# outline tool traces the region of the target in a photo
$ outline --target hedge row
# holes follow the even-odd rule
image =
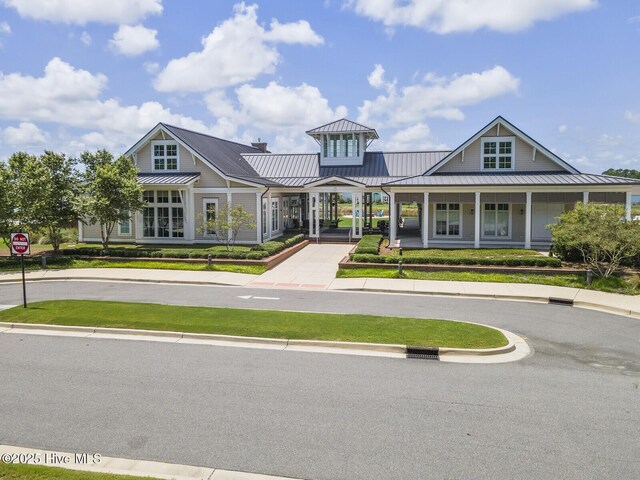
[[[374,235],[364,235],[358,243],[354,252],[354,254],[368,254],[377,255],[379,252],[380,245],[384,236],[378,235],[372,234]]]
[[[369,254],[354,254],[350,260],[361,263],[382,263],[397,264],[401,259],[404,264],[429,264],[452,265],[474,265],[497,266],[548,267],[560,267],[561,263],[560,259],[547,257],[517,258],[467,258],[463,257],[455,258],[427,257],[412,257],[384,256]]]
[[[304,240],[304,235],[300,234],[289,238],[283,241],[270,241],[254,247],[249,251],[235,251],[177,248],[173,249],[169,248],[145,249],[120,248],[116,247],[105,250],[101,248],[85,247],[61,250],[62,255],[87,256],[130,257],[147,258],[206,259],[210,254],[213,259],[237,259],[260,260],[278,253]]]

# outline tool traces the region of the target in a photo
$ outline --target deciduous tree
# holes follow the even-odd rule
[[[136,212],[141,210],[145,204],[142,198],[142,188],[137,182],[137,168],[129,159],[123,156],[114,159],[113,155],[105,150],[99,150],[95,153],[85,152],[81,155],[81,160],[85,167],[85,172],[83,178],[83,193],[76,204],[83,223],[100,224],[102,245],[104,249],[108,250],[111,235],[116,225],[121,221],[125,221]]]

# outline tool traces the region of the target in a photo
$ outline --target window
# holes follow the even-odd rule
[[[329,141],[330,147],[329,156],[332,157],[341,157],[341,150],[340,146],[341,140],[341,136],[336,134],[337,135],[329,135]]]
[[[151,190],[143,192],[143,199],[147,202],[147,206],[143,210],[143,237],[158,238],[184,238],[184,212],[179,191],[159,190],[155,191]]]
[[[279,199],[272,199],[272,211],[271,209],[272,217],[272,231],[276,231],[279,230]]]
[[[515,137],[491,137],[482,139],[482,170],[514,170],[514,149]]]
[[[203,199],[203,206],[204,218],[208,225],[205,232],[204,231],[204,236],[210,236],[215,235],[215,228],[209,223],[215,221],[217,213],[218,207],[218,199]]]
[[[267,205],[267,200],[263,198],[262,209],[262,234],[266,236],[268,232],[268,228],[267,219],[268,221],[267,212],[268,214]]]
[[[127,211],[127,217],[125,220],[121,220],[118,224],[118,235],[121,236],[130,236],[131,234],[131,227],[132,229],[130,212]]]
[[[323,135],[323,157],[337,158],[352,157],[360,157],[360,138],[359,134],[339,134]]]
[[[442,236],[460,236],[461,232],[461,228],[460,203],[437,203],[435,207],[436,212],[435,215],[435,235]]]
[[[486,237],[510,237],[510,207],[508,203],[488,203],[484,205],[483,214],[483,235]]]
[[[179,168],[178,153],[178,148],[177,143],[170,141],[152,141],[153,163],[153,171],[177,171]]]

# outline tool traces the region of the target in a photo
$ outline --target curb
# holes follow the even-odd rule
[[[0,453],[3,459],[3,463],[12,464],[27,464],[62,468],[70,470],[109,474],[148,477],[152,479],[191,480],[296,480],[292,478],[245,472],[225,470],[211,467],[205,467],[153,461],[110,457],[101,455],[97,453],[93,454],[64,452],[36,449],[7,445],[0,445]],[[5,461],[5,457],[11,461]]]
[[[480,324],[479,325],[501,331],[508,338],[508,345],[490,349],[471,349],[444,347],[434,347],[422,346],[418,347],[396,344],[387,344],[310,340],[269,338],[165,331],[93,327],[70,326],[43,324],[16,323],[0,322],[0,333],[5,333],[9,330],[34,330],[64,333],[83,333],[87,336],[94,335],[113,335],[120,338],[129,337],[133,340],[143,338],[163,340],[172,339],[176,342],[183,340],[198,340],[230,345],[239,344],[254,348],[267,347],[274,347],[283,350],[289,349],[299,351],[318,351],[335,350],[335,353],[356,353],[365,354],[369,353],[388,354],[395,356],[402,355],[406,358],[414,358],[416,351],[430,351],[429,357],[419,356],[419,358],[431,358],[437,360],[444,356],[486,357],[512,353],[516,348],[511,336],[516,335],[498,328]]]

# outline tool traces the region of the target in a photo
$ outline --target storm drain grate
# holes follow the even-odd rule
[[[573,300],[571,299],[562,298],[554,297],[549,297],[549,304],[559,305],[568,306],[573,306]]]
[[[437,347],[426,347],[408,346],[406,352],[408,358],[422,359],[435,360],[439,360],[439,353]]]

